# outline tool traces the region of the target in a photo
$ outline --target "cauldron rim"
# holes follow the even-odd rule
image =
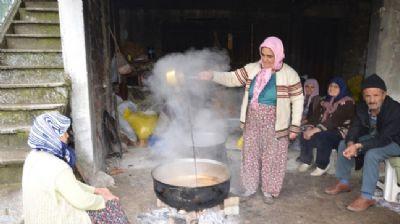
[[[198,189],[204,187],[208,187],[216,185],[230,181],[231,177],[231,175],[227,166],[227,165],[221,162],[214,160],[210,159],[206,159],[200,158],[196,159],[197,163],[201,162],[213,164],[218,165],[222,167],[227,170],[227,174],[226,178],[221,179],[219,182],[213,185],[200,186],[196,187],[181,186],[177,185],[172,185],[169,183],[164,183],[166,182],[160,180],[160,178],[156,178],[154,173],[159,169],[161,169],[161,167],[176,163],[183,162],[194,162],[194,158],[183,158],[179,159],[176,159],[169,161],[165,163],[158,164],[157,166],[152,169],[151,174],[152,178],[157,181],[163,184],[168,185],[172,187],[177,187],[191,189]]]
[[[186,158],[184,159],[176,159],[159,165],[154,168],[151,173],[153,182],[154,191],[158,199],[159,199],[166,204],[179,210],[182,209],[188,211],[198,210],[212,207],[222,203],[224,199],[228,196],[230,187],[230,181],[231,175],[228,168],[225,164],[218,161],[207,159],[197,159],[198,162],[206,162],[202,169],[201,174],[206,173],[209,171],[213,174],[220,174],[221,179],[218,183],[210,185],[193,187],[191,186],[186,186],[172,185],[160,180],[169,180],[164,178],[164,176],[169,176],[174,177],[174,173],[182,176],[187,175],[185,168],[181,174],[173,171],[179,168],[179,163],[183,163],[182,167],[186,167],[188,162],[193,163],[194,158]],[[214,170],[208,170],[207,165],[214,165]]]

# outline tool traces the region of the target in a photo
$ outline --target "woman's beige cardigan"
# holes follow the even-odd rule
[[[302,87],[299,76],[296,71],[286,64],[284,64],[280,71],[279,69],[276,73],[277,105],[276,106],[276,120],[275,124],[276,138],[287,136],[290,132],[299,133],[300,129],[303,107],[303,102],[304,100]],[[257,62],[248,64],[244,67],[231,72],[213,72],[213,81],[225,86],[232,87],[245,86],[245,93],[243,97],[241,109],[240,121],[244,123],[246,118],[246,114],[248,103],[248,96],[250,84],[254,77],[260,72],[261,68],[260,64]]]

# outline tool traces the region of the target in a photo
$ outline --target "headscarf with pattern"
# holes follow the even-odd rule
[[[30,133],[28,139],[28,144],[33,150],[44,151],[54,155],[68,163],[71,167],[75,166],[76,157],[73,149],[68,147],[68,145],[62,142],[60,138],[68,129],[70,127],[71,121],[69,118],[57,112],[48,112],[40,115],[36,117],[31,128]]]

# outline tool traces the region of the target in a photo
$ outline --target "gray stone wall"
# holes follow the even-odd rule
[[[393,96],[396,100],[400,100],[400,83],[399,79],[400,71],[400,25],[400,1],[396,0],[375,0],[373,5],[371,21],[370,38],[368,49],[368,56],[366,73],[369,75],[373,73],[376,73],[384,79],[387,85],[389,94]]]
[[[342,74],[347,80],[355,75],[364,75],[366,66],[368,47],[369,32],[370,22],[371,6],[369,2],[361,1],[356,4],[351,6],[352,7],[351,12],[348,19],[345,21],[346,25],[346,29],[342,39],[344,39],[342,56],[343,60],[342,69]]]

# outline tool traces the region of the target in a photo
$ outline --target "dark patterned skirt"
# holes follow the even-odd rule
[[[129,224],[129,223],[128,219],[119,202],[119,201],[115,200],[111,200],[106,202],[106,208],[99,210],[87,211],[88,214],[93,224]]]

